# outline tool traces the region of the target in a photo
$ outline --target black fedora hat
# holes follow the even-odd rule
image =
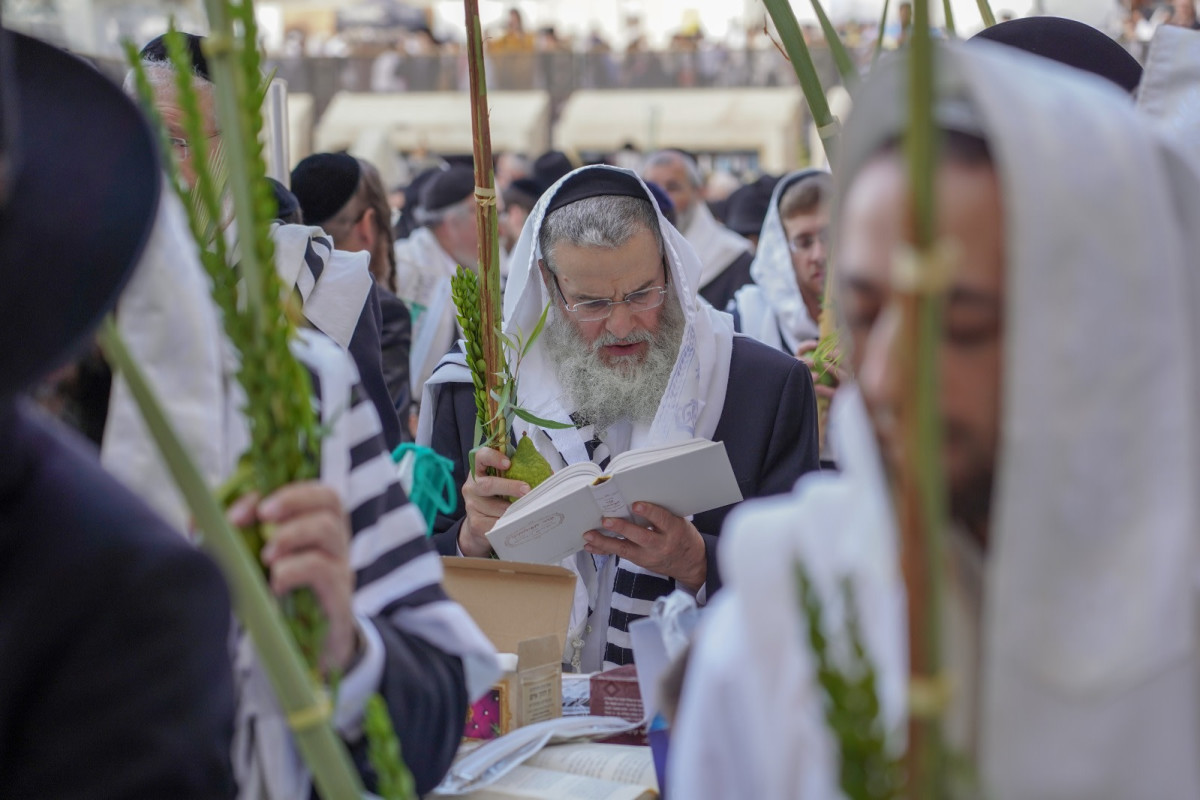
[[[0,402],[4,402],[70,356],[111,308],[140,257],[158,208],[161,176],[155,139],[135,104],[112,82],[85,62],[43,42],[0,27],[0,119],[4,133],[0,154],[8,165],[6,199],[0,209],[0,337]]]

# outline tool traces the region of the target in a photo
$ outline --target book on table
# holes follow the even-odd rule
[[[472,800],[654,800],[659,797],[658,784],[649,747],[606,744],[584,743],[556,745],[545,748],[488,786],[460,796]]]
[[[613,458],[604,472],[592,462],[576,463],[560,470],[509,507],[486,536],[501,559],[553,565],[584,548],[583,533],[601,529],[603,518],[624,518],[646,526],[647,522],[631,512],[634,502],[652,503],[684,517],[740,502],[742,497],[723,443],[698,439],[628,451]]]

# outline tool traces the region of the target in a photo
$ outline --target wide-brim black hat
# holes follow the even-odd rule
[[[0,402],[7,399],[61,363],[81,345],[115,301],[141,255],[159,204],[161,176],[155,139],[137,107],[114,83],[83,61],[35,39],[0,28],[1,115],[10,134],[2,144],[13,173],[7,203],[0,212],[0,354]]]

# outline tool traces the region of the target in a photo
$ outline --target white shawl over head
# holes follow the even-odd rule
[[[764,341],[776,340],[781,332],[787,352],[795,353],[801,341],[818,337],[819,331],[818,321],[812,319],[804,302],[797,282],[788,240],[779,211],[779,205],[785,191],[800,180],[819,174],[827,174],[822,170],[806,169],[791,173],[778,181],[773,191],[750,272],[758,293],[772,313],[750,320],[746,309],[742,309],[743,331]],[[774,326],[777,330],[765,330],[760,337],[753,328],[759,324]]]
[[[1200,32],[1173,25],[1160,25],[1156,31],[1150,45],[1137,95],[1137,108],[1157,120],[1175,136],[1182,147],[1194,158],[1200,158],[1200,80]]]
[[[1192,219],[1200,205],[1200,178],[1176,146],[1133,110],[1128,97],[1097,77],[984,42],[938,48],[939,96],[969,104],[991,151],[1003,195],[1006,253],[1002,422],[984,590],[979,768],[985,793],[1008,800],[1056,797],[1200,797],[1200,662],[1196,594],[1200,467],[1196,253],[1200,251],[1200,228]],[[852,506],[884,491],[867,479],[853,448],[839,452],[847,471],[841,479],[807,478],[792,499],[740,509],[721,548],[726,581],[723,633],[742,631],[745,650],[736,661],[755,672],[730,681],[729,718],[753,713],[754,697],[774,690],[773,677],[811,670],[811,656],[786,632],[800,624],[792,573],[777,566],[782,554],[808,552],[817,526],[833,551],[805,556],[828,603],[837,604],[828,570],[853,577],[860,592],[868,648],[881,671],[885,718],[895,721],[893,669],[905,680],[904,614],[874,603],[899,579],[894,548],[878,538],[890,524]],[[904,131],[907,117],[904,61],[885,62],[861,90],[843,140],[837,175],[844,189],[875,151]],[[829,735],[808,716],[746,756],[764,771],[815,782],[813,798],[836,785]],[[810,716],[821,713],[812,680],[793,687],[780,702],[803,703]],[[819,743],[805,763],[817,777],[796,770],[797,742],[808,733]],[[719,727],[685,700],[681,725]],[[719,756],[702,741],[685,745],[693,759]],[[699,655],[736,647],[727,640],[702,649]],[[947,124],[955,104],[944,103],[938,113]],[[876,569],[881,559],[893,559],[893,569]]]
[[[702,198],[697,198],[691,219],[683,235],[698,255],[701,265],[701,272],[698,277],[697,289],[705,287],[716,278],[740,256],[752,249],[748,240],[718,222]]]
[[[712,438],[724,405],[732,347],[732,321],[729,315],[716,311],[698,297],[702,268],[695,251],[683,236],[663,218],[652,195],[633,171],[604,166],[590,166],[573,171],[552,186],[534,207],[513,250],[504,302],[504,330],[510,336],[530,334],[551,298],[544,285],[538,265],[538,235],[549,204],[564,182],[582,177],[592,170],[616,170],[638,181],[657,213],[664,242],[670,285],[681,305],[686,322],[678,357],[646,441],[633,441],[633,448],[697,437]],[[539,417],[569,423],[570,403],[559,384],[554,366],[549,362],[540,343],[536,343],[521,364],[517,374],[520,405]],[[573,429],[547,432],[567,464],[587,459],[583,438]],[[525,423],[518,421],[518,433]]]

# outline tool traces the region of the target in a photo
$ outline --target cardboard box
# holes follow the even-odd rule
[[[442,557],[445,571],[444,586],[448,595],[463,606],[500,652],[516,655],[505,660],[510,668],[489,693],[471,707],[464,733],[470,739],[491,739],[527,724],[561,716],[561,661],[575,588],[576,577],[564,568],[487,559]]]

